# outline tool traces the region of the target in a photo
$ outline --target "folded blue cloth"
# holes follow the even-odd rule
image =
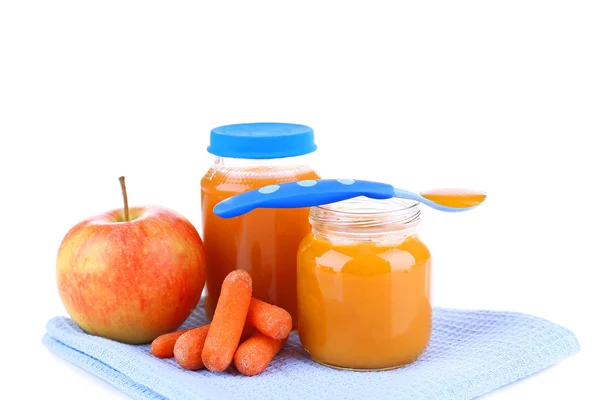
[[[379,372],[360,372],[342,371],[324,367],[311,361],[300,345],[297,335],[293,334],[286,345],[262,374],[247,378],[238,373],[233,366],[223,373],[211,373],[205,370],[195,372],[182,370],[173,359],[162,360],[151,356],[148,345],[128,345],[85,334],[70,318],[58,317],[49,320],[43,342],[53,353],[103,379],[133,398],[140,399],[236,399],[350,399],[363,398],[386,399],[470,399],[528,376],[578,352],[579,346],[578,339],[569,330],[540,318],[514,312],[467,311],[435,308],[431,341],[427,351],[415,362],[401,369]],[[181,328],[205,324],[207,321],[201,303]]]

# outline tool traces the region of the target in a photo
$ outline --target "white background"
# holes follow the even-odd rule
[[[599,163],[597,139],[600,129],[600,3],[575,1],[329,2],[253,2],[201,2],[109,1],[3,1],[0,6],[0,199],[3,215],[0,226],[2,357],[11,379],[3,379],[3,389],[29,397],[106,399],[124,397],[108,385],[50,354],[40,343],[46,321],[54,315],[66,315],[54,283],[55,256],[62,237],[79,220],[122,205],[117,176],[126,175],[131,205],[161,204],[181,212],[200,228],[199,180],[212,159],[205,153],[210,128],[223,124],[259,121],[297,122],[313,126],[319,147],[315,164],[323,176],[373,179],[416,190],[442,186],[484,188],[490,200],[477,211],[453,216],[425,209],[420,232],[434,255],[433,300],[437,306],[521,311],[544,317],[571,329],[581,341],[581,353],[542,373],[486,396],[495,399],[595,397],[597,388],[599,277]]]

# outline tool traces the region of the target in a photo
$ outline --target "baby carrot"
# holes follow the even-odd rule
[[[281,349],[288,338],[280,339],[274,339],[264,335],[260,332],[256,332],[253,336],[240,345],[234,356],[234,363],[239,372],[247,376],[252,376],[260,373],[265,370],[270,362]]]
[[[202,353],[202,360],[207,369],[213,372],[220,372],[225,370],[230,364],[237,348],[243,331],[252,294],[252,281],[248,272],[237,269],[228,274],[222,285],[221,291]]]
[[[247,324],[253,326],[265,335],[275,339],[283,339],[289,336],[292,326],[292,317],[285,309],[275,306],[254,298],[252,298],[248,312],[247,319]]]
[[[201,355],[209,328],[210,324],[204,326],[192,329],[186,332],[178,338],[174,346],[174,355],[176,360],[181,367],[188,370],[199,370],[205,367],[204,366]]]
[[[194,328],[189,328],[182,330],[173,332],[162,335],[158,337],[151,343],[150,350],[152,355],[158,358],[170,358],[174,356],[173,352],[176,340],[182,335],[186,332]]]

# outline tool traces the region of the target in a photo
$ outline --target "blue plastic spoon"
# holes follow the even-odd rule
[[[471,206],[453,207],[440,204],[426,198],[419,194],[396,188],[388,184],[362,180],[344,179],[323,179],[321,180],[307,180],[266,186],[258,189],[242,193],[222,201],[215,206],[213,210],[216,215],[225,218],[237,217],[257,208],[297,208],[323,205],[362,196],[374,199],[388,199],[394,197],[417,201],[437,210],[448,212],[459,212],[471,210],[482,203],[485,195],[479,203]]]

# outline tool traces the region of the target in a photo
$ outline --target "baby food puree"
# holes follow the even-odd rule
[[[432,189],[419,193],[424,197],[440,205],[459,208],[464,208],[476,206],[483,202],[487,196],[484,192],[466,189]]]
[[[394,368],[414,361],[427,347],[431,333],[432,313],[430,301],[430,252],[417,235],[416,228],[420,214],[418,203],[399,199],[379,200],[356,198],[326,206],[312,207],[309,212],[312,229],[300,246],[298,256],[299,335],[302,345],[315,361],[332,367],[362,370],[370,370]]]

